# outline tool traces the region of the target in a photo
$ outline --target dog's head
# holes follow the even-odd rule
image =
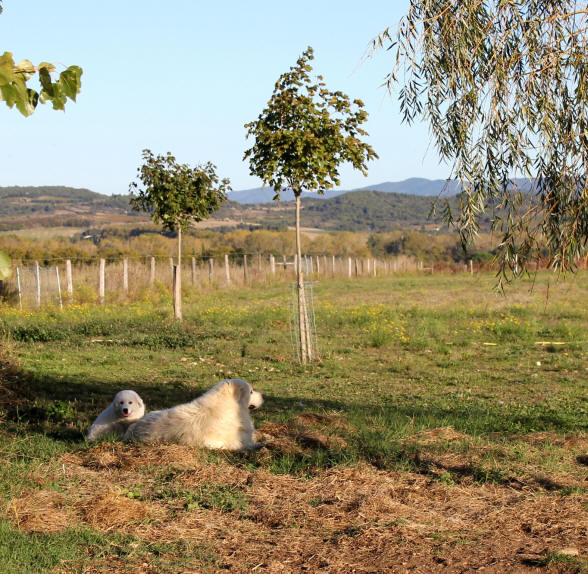
[[[264,403],[263,395],[259,392],[254,390],[252,386],[246,381],[242,379],[228,379],[222,382],[228,386],[226,387],[231,389],[238,402],[247,407],[248,409],[253,410],[258,408]]]
[[[137,419],[142,417],[144,413],[144,404],[141,398],[135,391],[129,390],[124,390],[117,393],[113,401],[113,406],[115,413],[118,418],[132,420]]]

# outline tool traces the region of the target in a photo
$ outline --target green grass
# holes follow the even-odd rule
[[[522,283],[504,297],[492,293],[492,278],[428,277],[324,283],[315,288],[318,340],[323,361],[304,370],[292,362],[289,298],[282,285],[258,291],[220,292],[185,303],[185,323],[176,324],[166,310],[153,310],[144,304],[121,307],[80,307],[36,313],[4,312],[1,321],[3,332],[20,356],[20,376],[35,399],[9,416],[9,422],[56,432],[63,426],[83,428],[118,389],[129,386],[144,394],[150,408],[159,408],[175,401],[186,400],[213,384],[219,377],[244,376],[270,396],[265,409],[258,415],[264,420],[286,419],[303,404],[312,410],[343,409],[356,427],[366,420],[375,421],[376,435],[384,433],[387,439],[404,434],[409,420],[411,431],[450,425],[468,434],[586,431],[587,410],[585,365],[588,312],[583,304],[586,293],[586,276],[573,278],[552,291],[547,302],[540,281],[533,294]]]
[[[212,464],[221,459],[253,473],[262,470],[304,478],[324,469],[366,463],[378,468],[420,473],[450,488],[463,483],[508,485],[522,482],[529,488],[553,490],[561,497],[584,493],[558,477],[574,477],[579,485],[585,476],[562,443],[569,436],[585,437],[588,430],[588,306],[588,275],[584,272],[553,286],[553,276],[541,273],[533,283],[522,281],[502,295],[493,292],[493,276],[405,276],[319,282],[313,289],[321,361],[304,368],[295,363],[290,334],[291,287],[280,284],[256,289],[191,292],[184,302],[184,323],[173,322],[170,308],[155,309],[145,302],[126,306],[79,306],[25,313],[4,307],[0,311],[0,323],[4,344],[18,364],[5,374],[5,385],[18,395],[18,400],[7,400],[0,408],[0,500],[6,501],[35,486],[35,469],[67,452],[82,453],[88,449],[83,437],[91,422],[123,387],[137,390],[151,410],[190,400],[224,377],[243,377],[264,393],[267,402],[254,416],[257,427],[270,423],[290,424],[297,448],[242,455],[205,453]],[[57,565],[92,564],[118,552],[126,554],[129,571],[143,559],[158,560],[161,572],[175,571],[179,548],[150,546],[144,541],[101,534],[91,529],[72,529],[60,534],[25,534],[4,521],[0,525],[0,561],[16,572],[49,571]],[[246,487],[209,482],[188,490],[175,474],[165,479],[166,470],[158,467],[144,484],[126,484],[120,494],[134,500],[164,500],[180,511],[197,508],[246,516],[250,509]],[[185,551],[203,568],[213,567],[217,558],[205,548],[193,547]],[[453,428],[456,438],[427,442],[422,433],[445,427]],[[310,413],[325,418],[309,422],[298,417]]]
[[[195,489],[182,489],[165,487],[158,490],[153,494],[153,498],[178,501],[183,509],[187,510],[191,510],[195,508],[212,509],[217,509],[224,513],[227,513],[236,511],[240,513],[245,511],[247,506],[246,498],[240,490],[234,487],[223,485],[208,484]]]
[[[57,567],[60,571],[79,572],[85,571],[84,564],[93,563],[117,565],[117,571],[131,574],[140,570],[143,563],[148,559],[159,572],[179,572],[197,562],[201,572],[212,572],[217,560],[206,548],[198,547],[187,542],[156,542],[146,543],[134,537],[113,534],[105,535],[86,528],[78,529],[71,528],[61,533],[44,534],[38,533],[25,533],[13,527],[6,521],[0,519],[0,562],[3,574],[38,574],[54,572]]]

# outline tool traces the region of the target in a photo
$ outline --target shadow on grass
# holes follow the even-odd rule
[[[207,388],[198,389],[195,396],[193,388],[179,382],[171,382],[166,385],[151,385],[140,381],[107,382],[89,377],[81,379],[74,377],[52,378],[40,377],[34,373],[13,366],[0,372],[0,407],[6,414],[6,429],[23,431],[40,432],[59,440],[75,441],[84,439],[85,433],[92,422],[110,403],[117,392],[124,389],[133,389],[145,400],[149,411],[189,401]]]
[[[490,471],[479,464],[471,462],[448,467],[434,458],[412,437],[417,432],[451,425],[459,431],[470,435],[499,434],[506,437],[510,434],[540,430],[568,431],[566,420],[556,413],[548,414],[539,412],[535,417],[504,411],[490,412],[487,405],[456,405],[448,407],[414,403],[386,407],[331,400],[266,395],[264,407],[254,415],[256,427],[271,438],[262,450],[243,454],[211,453],[211,459],[218,455],[227,458],[234,464],[254,468],[263,467],[277,473],[302,474],[336,466],[365,462],[379,469],[415,472],[439,480],[441,472],[449,473],[452,481],[472,480],[478,483],[512,484],[512,479],[498,471]],[[142,381],[131,380],[120,383],[109,383],[93,378],[68,378],[50,379],[12,367],[0,374],[0,407],[5,413],[5,432],[17,434],[41,434],[54,440],[71,444],[72,449],[85,445],[84,435],[93,420],[122,388],[132,388],[140,394],[150,410],[165,408],[192,400],[217,381],[211,381],[196,390],[182,382],[155,385]],[[557,490],[562,485],[554,484],[542,486],[549,490]]]

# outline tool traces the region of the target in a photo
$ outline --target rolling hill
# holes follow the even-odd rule
[[[363,190],[350,192],[327,199],[319,199],[311,197],[305,197],[302,202],[302,218],[303,226],[328,231],[352,231],[383,232],[401,229],[437,228],[442,224],[440,216],[429,218],[434,198],[376,191]],[[270,203],[244,205],[234,202],[227,202],[217,214],[216,220],[236,221],[245,224],[277,229],[295,226],[295,205],[293,201],[282,201]]]
[[[417,178],[403,182],[388,182],[357,191],[335,192],[332,197],[305,193],[302,203],[304,226],[327,231],[350,231],[383,232],[399,229],[430,229],[442,226],[440,216],[429,218],[433,201],[446,183],[441,180],[431,181]],[[36,187],[0,187],[0,230],[5,231],[38,227],[68,227],[85,228],[116,224],[135,225],[150,220],[146,214],[133,211],[129,204],[129,195],[107,196],[85,189],[56,186]],[[272,201],[272,190],[264,189],[263,194],[270,201],[245,203],[234,201],[237,193],[242,200],[256,200],[258,190],[231,192],[229,199],[216,214],[198,227],[233,228],[237,227],[279,229],[295,226],[295,206],[285,193],[280,201]],[[399,193],[396,189],[411,190],[415,194]],[[450,203],[456,204],[456,196],[449,195]]]
[[[431,197],[439,195],[446,187],[449,194],[457,194],[458,187],[456,182],[446,182],[446,180],[430,180],[422,178],[412,178],[399,182],[387,182],[349,190],[330,190],[324,195],[313,193],[304,193],[302,197],[312,199],[329,199],[352,192],[361,191],[378,191],[386,193],[392,193]],[[229,192],[229,200],[244,204],[271,203],[275,192],[270,188],[266,187]],[[281,195],[281,201],[294,201],[294,196],[290,190],[286,190]]]
[[[128,196],[109,196],[100,194],[87,189],[61,186],[13,187],[0,187],[0,230],[18,229],[36,227],[54,227],[58,226],[81,227],[103,223],[124,223],[142,217],[131,209]]]

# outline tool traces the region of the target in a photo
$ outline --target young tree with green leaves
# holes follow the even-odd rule
[[[216,174],[216,167],[210,162],[193,168],[185,164],[178,164],[174,156],[168,152],[165,156],[159,155],[155,156],[150,150],[145,149],[142,154],[143,164],[138,170],[138,178],[143,186],[133,181],[129,187],[131,197],[130,202],[134,210],[149,212],[154,222],[161,223],[165,230],[178,231],[178,257],[175,275],[174,304],[174,315],[177,320],[182,320],[181,301],[181,263],[182,231],[187,229],[191,223],[205,219],[221,206],[231,188],[228,179],[219,180]]]
[[[55,110],[64,110],[68,98],[74,101],[81,88],[81,81],[82,69],[78,66],[70,66],[60,73],[59,78],[54,81],[51,75],[56,69],[52,63],[42,62],[36,66],[26,59],[15,64],[12,53],[4,52],[0,57],[0,100],[5,101],[6,105],[11,108],[15,106],[24,116],[31,116],[39,103],[51,102]],[[30,88],[27,82],[37,74],[41,87],[40,91]],[[2,6],[0,0],[0,13],[2,13]]]
[[[253,146],[245,152],[244,159],[249,159],[250,173],[261,178],[265,184],[271,186],[275,193],[274,200],[279,200],[282,189],[290,189],[294,193],[296,204],[297,283],[300,349],[300,359],[303,364],[314,359],[306,303],[302,266],[300,234],[300,207],[302,191],[314,191],[320,194],[340,183],[338,170],[341,164],[348,163],[367,176],[367,161],[378,157],[371,146],[361,141],[360,137],[368,134],[361,127],[368,115],[360,100],[350,100],[348,96],[339,91],[332,92],[327,89],[321,76],[311,77],[313,54],[312,48],[308,47],[288,73],[282,74],[276,83],[271,99],[256,121],[246,124],[247,134],[255,139]]]
[[[420,117],[429,123],[433,141],[441,158],[451,166],[450,178],[457,178],[462,186],[458,215],[454,217],[447,204],[444,209],[447,221],[457,224],[464,246],[478,233],[480,216],[491,210],[494,229],[501,232],[501,282],[517,275],[546,247],[554,267],[563,270],[574,268],[578,258],[585,254],[588,238],[588,189],[587,184],[588,146],[588,10],[585,3],[572,0],[463,1],[445,0],[411,0],[409,10],[396,31],[389,27],[374,40],[373,49],[390,49],[396,62],[386,81],[391,90],[399,86],[400,107],[408,124]],[[532,183],[531,193],[522,193],[515,187],[515,178],[529,178]]]

